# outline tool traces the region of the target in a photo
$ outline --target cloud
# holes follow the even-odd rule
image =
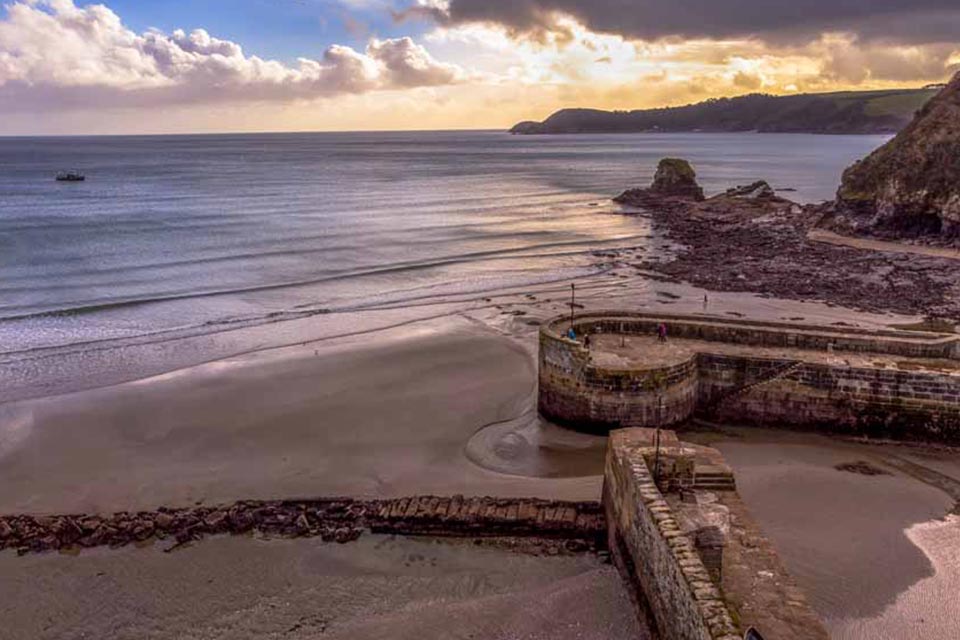
[[[721,39],[755,37],[765,40],[781,42],[817,38],[821,33],[842,31],[856,34],[865,39],[911,43],[955,42],[960,29],[960,4],[955,0],[805,0],[798,1],[742,0],[503,0],[417,0],[417,4],[404,15],[430,16],[442,24],[488,23],[503,25],[515,34],[540,39],[544,33],[562,30],[560,18],[567,15],[594,32],[618,34],[630,39],[655,40],[672,37]]]
[[[561,25],[570,38],[562,42],[511,37],[506,26],[474,23],[453,27],[440,27],[426,38],[445,59],[457,60],[457,48],[469,51],[471,66],[492,73],[508,70],[511,83],[579,85],[570,93],[582,98],[570,106],[658,106],[714,96],[728,96],[751,92],[790,93],[798,91],[832,91],[859,87],[877,89],[917,86],[946,79],[954,72],[960,44],[905,45],[864,40],[850,33],[826,33],[807,43],[768,43],[753,38],[721,40],[698,39],[690,40],[668,39],[653,41],[633,40],[618,35],[593,32],[566,16]],[[586,95],[597,95],[595,103],[586,102]],[[655,97],[665,103],[652,102]]]
[[[7,6],[7,17],[0,21],[0,105],[6,109],[111,104],[115,106],[251,100],[258,101],[310,99],[347,94],[458,83],[465,76],[459,67],[437,61],[420,45],[409,38],[371,40],[363,53],[342,45],[331,45],[320,59],[300,58],[294,66],[245,54],[240,44],[214,37],[202,29],[164,33],[153,29],[139,35],[124,26],[119,16],[104,5],[76,6],[72,0],[23,0]]]

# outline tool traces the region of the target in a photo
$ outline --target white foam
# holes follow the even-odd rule
[[[20,447],[29,437],[33,429],[34,423],[33,409],[26,407],[19,407],[15,405],[4,406],[0,404],[0,460]]]

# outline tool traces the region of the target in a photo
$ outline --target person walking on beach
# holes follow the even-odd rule
[[[584,339],[583,343],[585,348],[589,350],[591,343],[591,339],[589,333],[587,333],[584,338]]]
[[[666,324],[661,322],[658,326],[657,330],[658,338],[660,342],[667,342],[667,328]]]

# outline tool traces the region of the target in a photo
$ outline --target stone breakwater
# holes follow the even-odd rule
[[[717,470],[727,467],[721,454],[715,449],[680,441],[672,430],[623,429],[610,432],[606,459],[603,492],[610,554],[626,582],[641,619],[650,621],[661,637],[682,640],[735,640],[751,625],[767,637],[800,640],[828,640],[829,636],[817,616],[742,503],[732,484],[708,489]]]
[[[681,528],[671,508],[658,487],[645,459],[645,453],[650,450],[651,438],[646,430],[629,429],[611,432],[605,467],[603,499],[609,523],[609,546],[615,562],[629,584],[633,585],[636,599],[642,613],[648,615],[663,636],[685,640],[738,640],[741,636],[720,590],[705,566],[695,545]]]
[[[571,318],[563,316],[543,324],[540,334],[539,375],[539,411],[549,418],[584,429],[605,432],[614,428],[677,425],[695,416],[748,424],[778,424],[866,437],[960,444],[960,335],[886,330],[875,331],[782,323],[765,323],[704,316],[661,315],[613,311],[580,314],[572,320],[576,336],[591,335],[592,347],[565,337]],[[671,337],[667,345],[658,344],[651,338],[660,322],[667,323]]]
[[[168,508],[134,513],[54,515],[17,515],[0,517],[0,551],[13,548],[20,554],[58,550],[72,550],[102,546],[116,547],[159,540],[171,540],[169,549],[210,535],[259,533],[270,536],[293,537],[321,537],[324,541],[349,542],[366,532],[390,534],[475,537],[523,537],[548,542],[547,552],[558,546],[570,551],[596,549],[604,546],[605,522],[600,503],[455,496],[421,496],[384,500],[324,499],[268,501],[244,501],[214,507]]]

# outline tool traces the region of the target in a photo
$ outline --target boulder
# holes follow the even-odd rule
[[[776,194],[773,188],[765,181],[760,180],[747,185],[742,185],[727,190],[725,195],[733,197],[751,199],[769,199],[775,197]]]
[[[675,158],[665,158],[660,161],[652,184],[649,189],[651,193],[663,196],[689,198],[699,201],[704,200],[704,194],[702,189],[696,181],[696,173],[688,161]]]
[[[960,73],[919,111],[912,122],[890,141],[845,171],[831,215],[826,219],[825,224],[842,232],[862,233],[897,238],[921,238],[956,241],[960,236]]]
[[[228,516],[228,511],[221,509],[208,514],[203,520],[204,523],[208,532],[213,533],[221,533],[226,531],[229,527]]]

